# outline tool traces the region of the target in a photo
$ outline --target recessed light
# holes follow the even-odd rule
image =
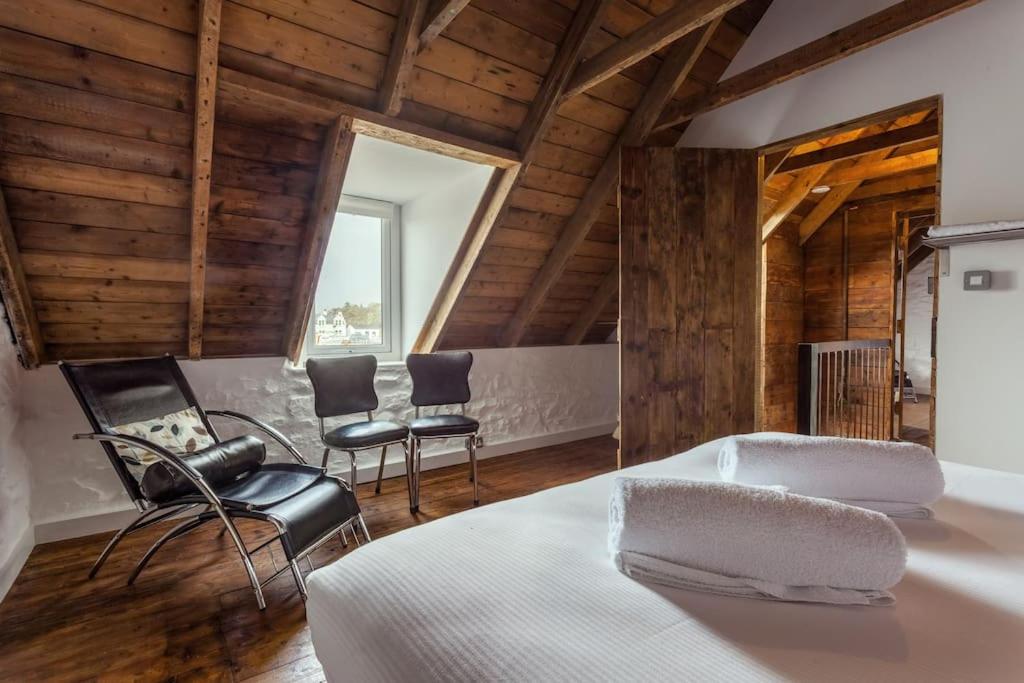
[[[817,194],[823,194],[828,193],[831,189],[831,187],[826,185],[820,185],[812,188],[810,193]]]

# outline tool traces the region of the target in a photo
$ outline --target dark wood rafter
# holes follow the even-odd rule
[[[590,329],[618,291],[620,278],[618,269],[614,267],[605,277],[584,309],[572,324],[564,336],[563,343],[567,345],[575,345],[581,343]]]
[[[938,122],[933,120],[906,127],[895,128],[883,133],[872,135],[842,144],[823,148],[822,149],[788,157],[774,172],[781,173],[789,173],[806,169],[821,164],[855,158],[882,151],[889,151],[902,145],[932,140],[938,137]]]
[[[17,342],[22,363],[26,368],[33,368],[45,361],[41,331],[26,280],[14,231],[12,227],[2,189],[0,189],[0,292],[9,322]]]
[[[595,55],[583,61],[576,70],[565,93],[565,97],[571,97],[587,90],[712,21],[722,16],[734,7],[739,5],[745,0],[695,0],[690,2],[681,2],[673,8],[651,20],[639,29]]]
[[[428,0],[403,0],[393,40],[378,98],[378,109],[385,114],[393,116],[399,112],[408,86],[416,56],[419,49],[419,37],[427,6]]]
[[[642,144],[666,104],[687,77],[721,21],[716,19],[699,31],[691,33],[672,47],[616,141],[587,190],[576,210],[565,225],[559,238],[499,339],[502,346],[517,346],[552,288],[564,271],[567,263],[587,235],[618,181],[619,165],[619,153],[622,147]]]
[[[720,82],[708,93],[691,97],[668,107],[657,124],[659,129],[677,125],[702,114],[825,66],[981,2],[981,0],[903,0],[903,1],[753,68]]]
[[[419,36],[419,49],[421,50],[441,34],[447,27],[470,2],[470,0],[433,0],[428,7]]]
[[[352,130],[352,118],[338,117],[327,133],[310,215],[298,267],[292,289],[291,312],[286,330],[284,354],[293,362],[297,362],[300,357],[312,309],[315,291],[334,219],[340,199],[355,136]]]
[[[565,88],[579,60],[584,46],[594,30],[600,25],[608,0],[582,0],[577,10],[572,23],[516,138],[517,149],[522,159],[518,168],[495,171],[430,310],[414,346],[415,352],[430,352],[436,350],[450,322],[452,313],[463,296],[477,262],[487,243],[495,225],[500,224],[510,208],[509,202],[513,189],[519,185],[536,154],[539,146],[553,123]]]
[[[197,361],[202,353],[211,183],[213,159],[213,146],[221,9],[221,0],[201,0],[197,12],[198,19],[196,52],[195,99],[191,208],[190,291],[188,325],[188,356]]]

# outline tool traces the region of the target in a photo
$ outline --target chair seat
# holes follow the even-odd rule
[[[473,434],[477,432],[479,428],[478,420],[462,415],[448,414],[450,415],[439,415],[416,418],[410,422],[409,429],[414,436],[426,437],[441,436],[456,436]]]
[[[324,477],[323,472],[320,468],[294,463],[266,464],[248,476],[216,489],[217,496],[229,507],[260,509],[266,509],[294,497],[298,497]]]
[[[328,533],[358,515],[360,510],[354,495],[335,478],[324,476],[300,493],[266,509],[263,514],[271,516],[285,528],[281,540],[287,558],[291,560]]]
[[[354,449],[370,447],[381,444],[404,440],[409,432],[409,428],[402,424],[394,422],[381,420],[373,420],[343,425],[324,434],[323,440],[331,446],[341,449]]]

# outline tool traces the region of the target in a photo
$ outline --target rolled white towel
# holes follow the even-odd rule
[[[888,589],[901,580],[906,564],[906,542],[895,524],[883,514],[826,500],[796,495],[775,489],[682,479],[619,477],[615,482],[610,504],[609,550],[618,570],[637,580],[726,595],[789,601],[861,605],[889,605],[895,601]]]
[[[718,467],[722,481],[753,485],[782,485],[795,494],[832,499],[881,512],[894,517],[931,518],[928,507],[943,495],[944,477],[938,460],[929,448],[913,443],[810,436],[779,433],[757,433],[730,437],[719,452]]]

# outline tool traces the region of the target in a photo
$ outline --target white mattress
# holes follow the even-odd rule
[[[935,507],[936,519],[897,521],[911,546],[907,575],[893,590],[898,603],[892,607],[839,607],[730,598],[641,584],[623,576],[612,566],[606,550],[607,510],[612,474],[455,515],[372,542],[310,576],[307,611],[316,653],[331,681],[505,680],[654,681],[1024,681],[1024,477],[944,462],[948,493]],[[713,480],[718,441],[665,460],[627,470]]]

